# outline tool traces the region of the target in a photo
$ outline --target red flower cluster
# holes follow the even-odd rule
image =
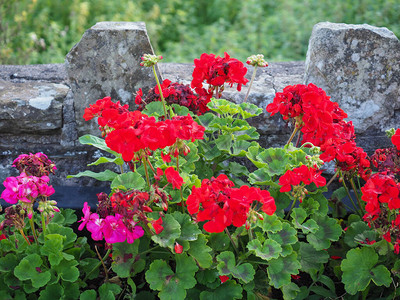
[[[397,149],[398,150],[400,150],[400,128],[396,130],[394,135],[391,138],[391,140],[393,144]]]
[[[291,119],[295,120],[295,126],[300,129],[303,135],[302,144],[309,142],[321,148],[322,153],[320,157],[323,161],[327,162],[335,159],[338,167],[343,171],[349,173],[350,176],[357,172],[364,178],[367,179],[370,165],[367,155],[362,148],[356,146],[355,140],[354,127],[352,123],[343,120],[348,116],[338,105],[336,102],[332,102],[322,89],[310,83],[309,85],[299,85],[289,86],[284,89],[282,93],[277,93],[272,103],[267,106],[267,110],[272,116],[278,112],[282,114],[284,120]]]
[[[193,187],[192,191],[187,200],[187,207],[190,214],[196,214],[196,218],[197,222],[207,221],[204,225],[204,229],[208,232],[221,232],[231,224],[237,227],[240,227],[245,224],[249,216],[251,207],[255,200],[262,204],[262,211],[270,215],[274,213],[276,208],[274,199],[270,195],[268,191],[257,188],[245,186],[238,188],[233,188],[234,184],[226,175],[222,174],[216,178],[206,179],[203,180],[200,188]]]
[[[224,84],[228,83],[232,88],[233,84],[237,84],[237,90],[240,91],[242,85],[245,85],[249,81],[245,77],[247,70],[243,63],[236,59],[232,58],[225,52],[223,58],[212,54],[203,53],[199,59],[194,60],[195,67],[192,76],[193,78],[190,86],[200,95],[204,95],[203,82],[209,85],[208,94],[213,94],[215,87],[220,87],[219,91],[222,92]]]
[[[326,182],[325,178],[321,176],[322,171],[319,171],[313,168],[302,165],[302,166],[286,171],[286,173],[280,177],[279,182],[281,186],[280,192],[288,192],[292,190],[292,186],[298,186],[301,182],[305,185],[309,185],[314,182],[316,186],[319,187],[325,186]]]
[[[178,116],[174,117],[170,120],[158,121],[153,117],[149,117],[138,111],[130,112],[127,106],[120,106],[119,103],[114,103],[107,97],[98,101],[85,110],[85,114],[88,119],[98,116],[98,122],[106,136],[105,140],[108,147],[112,150],[122,154],[122,158],[128,162],[135,158],[135,153],[141,150],[151,150],[162,149],[168,146],[173,146],[178,140],[190,140],[203,139],[205,128],[194,121],[190,115],[186,116]]]
[[[167,104],[178,104],[186,107],[195,114],[199,115],[203,114],[209,110],[207,104],[210,100],[211,96],[208,97],[196,96],[188,85],[181,84],[177,82],[171,83],[171,80],[165,79],[161,85],[163,96]],[[136,95],[135,102],[138,106],[138,108],[141,112],[147,104],[156,101],[161,101],[159,90],[157,85],[155,87],[151,89],[144,100],[142,99],[143,93],[140,88]]]
[[[365,209],[367,212],[364,216],[364,220],[367,221],[369,226],[375,228],[380,228],[379,232],[386,232],[383,236],[388,242],[392,242],[392,235],[394,238],[395,251],[397,255],[400,250],[400,215],[399,211],[400,207],[400,184],[395,181],[393,177],[384,173],[377,173],[372,175],[361,189],[362,193],[362,200],[367,202]]]
[[[48,158],[44,153],[39,152],[35,154],[29,153],[31,154],[21,154],[18,158],[14,160],[12,166],[17,168],[20,173],[26,173],[27,175],[39,177],[43,176],[47,176],[51,173],[55,174],[56,167],[54,163],[50,160]]]

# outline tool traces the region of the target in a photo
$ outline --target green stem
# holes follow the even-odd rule
[[[251,88],[256,75],[256,71],[258,66],[255,66],[253,72],[249,86],[249,87],[246,94],[245,98],[243,102],[246,102],[249,95],[249,93]]]
[[[83,280],[83,282],[87,282],[86,281],[91,274],[102,265],[104,264],[104,260],[107,259],[107,258],[111,252],[111,249],[108,249],[106,253],[103,257],[104,258],[100,258],[100,260],[90,272],[88,272]],[[107,271],[106,274],[107,276]],[[97,249],[96,250],[97,252]]]
[[[141,256],[148,253],[153,251],[154,250],[159,248],[160,246],[158,246],[158,245],[150,249],[144,251],[138,254],[140,256]]]
[[[45,238],[45,234],[46,226],[45,217],[43,213],[41,214],[42,224],[42,229],[43,235]]]
[[[32,231],[32,233],[36,243],[38,243],[38,239],[36,233],[35,226],[33,220],[34,219],[29,219],[29,221]]]
[[[155,67],[155,65],[152,66],[152,67],[159,91],[163,106],[164,112],[166,118],[169,118],[167,112],[166,108],[165,101],[162,90],[157,74]]]
[[[185,203],[184,201],[182,188],[181,186],[180,193],[181,201],[182,213],[185,213],[185,209],[184,205]],[[178,173],[180,173],[179,162],[179,154],[176,158],[176,164]]]
[[[350,200],[356,212],[362,217],[363,217],[360,212],[361,211],[357,210],[357,206],[354,201],[353,198],[352,198],[348,188],[347,187],[345,183],[344,179],[343,177],[342,183]]]
[[[337,170],[336,172],[329,181],[326,185],[327,189],[329,186],[334,180],[337,176],[339,174],[340,170]]]
[[[292,141],[299,129],[300,128],[296,126],[289,139],[286,144],[286,145],[290,145],[288,144]]]
[[[236,253],[237,254],[239,254],[237,245],[235,243],[230,233],[229,234],[229,230],[226,228],[225,227],[225,232],[228,236],[231,241],[231,242]]]
[[[28,239],[22,229],[20,228],[19,230],[21,234],[28,244],[29,245],[31,245],[30,241]]]
[[[352,178],[349,180],[352,187],[358,203],[359,207],[360,210],[363,215],[365,214],[364,209],[362,205],[361,200],[355,185],[354,182],[353,178]]]
[[[288,213],[285,217],[284,219],[287,219],[285,220],[289,219],[289,217],[294,207],[297,202],[297,199],[294,199]]]
[[[149,177],[148,170],[145,158],[143,156],[142,161],[144,166],[145,174],[149,189],[150,189],[150,181]]]

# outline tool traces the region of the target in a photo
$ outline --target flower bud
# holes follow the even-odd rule
[[[144,54],[142,58],[141,56],[142,62],[140,64],[141,66],[150,67],[154,66],[156,64],[161,60],[164,58],[161,56],[154,55],[150,54]]]
[[[175,244],[174,251],[175,249],[175,253],[179,254],[183,252],[183,246],[176,242]]]
[[[264,59],[264,55],[260,54],[256,55],[253,55],[247,58],[247,59],[246,63],[255,67],[257,66],[260,67],[267,67],[268,65],[268,64]]]

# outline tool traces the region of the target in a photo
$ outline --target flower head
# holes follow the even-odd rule
[[[260,54],[256,54],[258,55],[253,55],[247,58],[247,59],[246,63],[255,67],[267,67],[268,65],[268,64],[264,59],[264,55]]]
[[[150,67],[154,66],[156,64],[161,60],[164,58],[161,56],[154,55],[150,54],[144,54],[142,58],[141,56],[142,62],[140,64],[141,66]]]

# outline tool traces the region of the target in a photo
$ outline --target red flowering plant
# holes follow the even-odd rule
[[[99,193],[96,211],[85,202],[82,217],[78,222],[78,230],[85,232],[98,244],[105,245],[103,255],[96,249],[100,260],[84,276],[84,280],[92,280],[101,265],[104,269],[100,293],[82,284],[85,296],[102,297],[102,292],[114,297],[177,299],[255,299],[267,297],[273,299],[312,299],[344,297],[397,297],[400,265],[397,261],[400,244],[400,193],[398,181],[398,148],[380,149],[370,158],[356,143],[354,127],[344,111],[320,88],[312,84],[288,86],[265,108],[271,115],[280,114],[294,130],[284,147],[264,148],[258,143],[259,133],[249,122],[253,117],[260,116],[264,109],[246,102],[256,69],[269,66],[261,54],[252,56],[246,61],[253,69],[253,77],[248,82],[246,65],[225,53],[223,57],[206,53],[194,60],[193,79],[189,86],[158,79],[155,66],[163,57],[144,54],[142,65],[153,69],[157,84],[145,97],[141,89],[136,92],[136,111],[106,96],[85,109],[84,119],[91,122],[97,121],[102,136],[84,135],[79,142],[99,148],[105,155],[89,165],[117,165],[100,172],[86,171],[69,177],[89,176],[104,181],[110,181],[111,193]],[[239,93],[249,83],[248,89],[240,104],[221,98],[226,87],[236,88]],[[11,201],[17,201],[11,192],[24,178],[6,181],[7,191],[4,196]],[[325,163],[335,164],[335,174],[327,183],[325,170]],[[400,129],[390,135],[395,146],[400,146]],[[337,177],[342,187],[330,193],[328,189]],[[28,211],[15,208],[10,214],[23,218]],[[341,200],[347,196],[352,206]],[[345,214],[340,210],[345,205]]]

